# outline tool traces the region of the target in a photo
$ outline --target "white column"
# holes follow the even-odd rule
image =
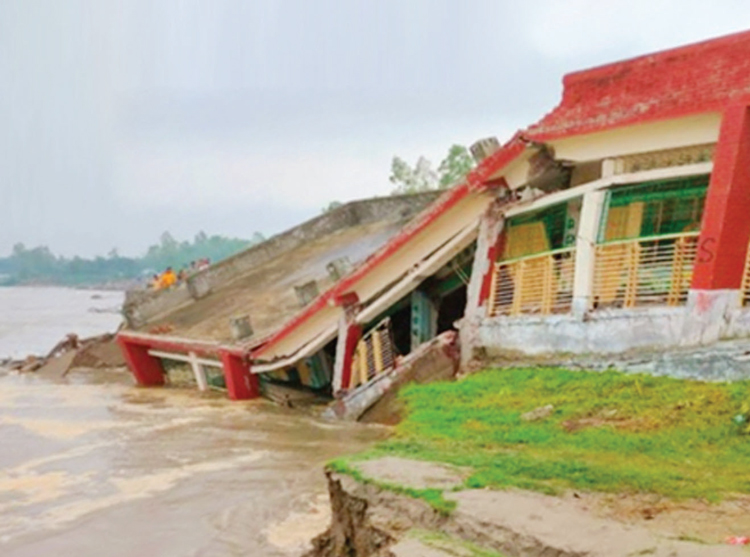
[[[193,351],[188,354],[189,358],[189,362],[195,376],[198,388],[200,391],[204,391],[208,389],[208,385],[206,376],[205,371],[202,365],[199,361],[196,354]]]
[[[595,254],[595,250],[600,222],[606,191],[599,190],[586,193],[583,197],[583,201],[576,243],[575,272],[573,295],[573,314],[581,318],[592,306]]]

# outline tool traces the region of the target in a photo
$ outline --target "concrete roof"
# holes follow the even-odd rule
[[[167,315],[142,327],[140,331],[147,331],[166,326],[169,333],[178,335],[182,338],[231,342],[230,318],[245,314],[249,315],[254,334],[252,340],[260,339],[274,330],[301,309],[293,287],[316,279],[321,292],[334,283],[327,274],[326,265],[333,260],[342,257],[348,257],[352,264],[358,264],[401,229],[406,222],[402,219],[397,219],[349,227],[307,242],[272,259],[238,276],[233,280],[215,289],[206,297],[179,308]]]

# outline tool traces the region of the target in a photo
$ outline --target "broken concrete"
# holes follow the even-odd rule
[[[427,383],[440,380],[448,380],[454,377],[458,366],[457,334],[453,331],[446,331],[430,341],[421,345],[407,356],[400,359],[396,367],[365,384],[332,403],[323,415],[330,419],[359,420],[366,422],[392,425],[400,421],[403,409],[402,405],[397,396],[401,387],[408,383]]]
[[[284,297],[277,292],[266,293],[264,287],[293,275],[293,283],[284,286],[291,291],[293,284],[315,279],[331,282],[325,265],[345,257],[355,265],[391,236],[402,228],[404,223],[437,197],[442,192],[426,192],[415,195],[399,195],[351,202],[307,221],[191,276],[185,283],[167,290],[151,291],[140,290],[127,292],[123,313],[130,328],[141,329],[158,321],[173,321],[183,336],[190,336],[189,323],[183,323],[185,317],[173,314],[184,308],[190,314],[190,306],[207,299],[212,299],[212,304],[199,304],[204,314],[215,307],[231,303],[232,290],[227,287],[235,281],[249,278],[261,268],[283,256],[290,267],[270,281],[243,280],[245,288],[252,284],[251,291],[261,304]],[[263,329],[256,311],[249,311],[257,332]],[[307,248],[318,247],[311,259],[305,260]],[[299,268],[315,267],[313,274],[298,273]],[[248,310],[244,302],[234,309]],[[344,235],[345,241],[337,242],[335,237]],[[290,309],[299,309],[297,304]],[[225,320],[230,316],[222,315]]]
[[[62,378],[73,368],[118,368],[127,365],[113,334],[107,334],[80,340],[76,334],[69,334],[62,340],[44,357],[30,356],[22,361],[4,361],[0,366],[8,370],[24,373],[34,372],[48,378]]]

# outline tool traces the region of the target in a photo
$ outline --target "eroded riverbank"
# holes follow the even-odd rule
[[[175,389],[146,390],[133,387],[130,375],[106,370],[72,374],[62,382],[53,382],[31,375],[0,375],[0,433],[4,447],[0,455],[0,550],[3,556],[24,557],[45,554],[116,557],[138,555],[183,556],[235,555],[274,556],[298,555],[329,522],[327,492],[322,464],[341,454],[359,451],[387,434],[384,428],[321,422],[263,401],[232,403],[222,397]]]

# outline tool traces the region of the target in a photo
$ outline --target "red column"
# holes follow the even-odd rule
[[[225,351],[221,351],[220,355],[229,398],[233,400],[244,400],[260,397],[260,390],[259,379],[257,375],[250,372],[250,367],[241,356]]]
[[[736,290],[741,288],[745,260],[750,239],[750,106],[731,106],[724,112],[707,195],[692,282],[692,290],[718,290],[729,289]]]
[[[494,273],[495,263],[498,261],[504,250],[507,236],[507,232],[504,226],[501,232],[497,239],[488,249],[486,255],[489,265],[485,274],[482,278],[481,288],[479,296],[479,306],[483,305],[485,301],[489,298],[492,287],[492,282],[494,278]],[[475,258],[481,255],[476,253]]]
[[[362,329],[360,325],[356,323],[350,323],[347,327],[343,358],[341,365],[341,389],[348,389],[351,382],[351,373],[354,354],[357,348],[358,343],[362,335]]]
[[[164,369],[160,359],[152,356],[148,353],[149,347],[145,345],[136,343],[131,340],[118,336],[117,341],[122,351],[126,361],[134,376],[138,384],[142,386],[152,386],[163,385],[165,381],[164,376]]]

